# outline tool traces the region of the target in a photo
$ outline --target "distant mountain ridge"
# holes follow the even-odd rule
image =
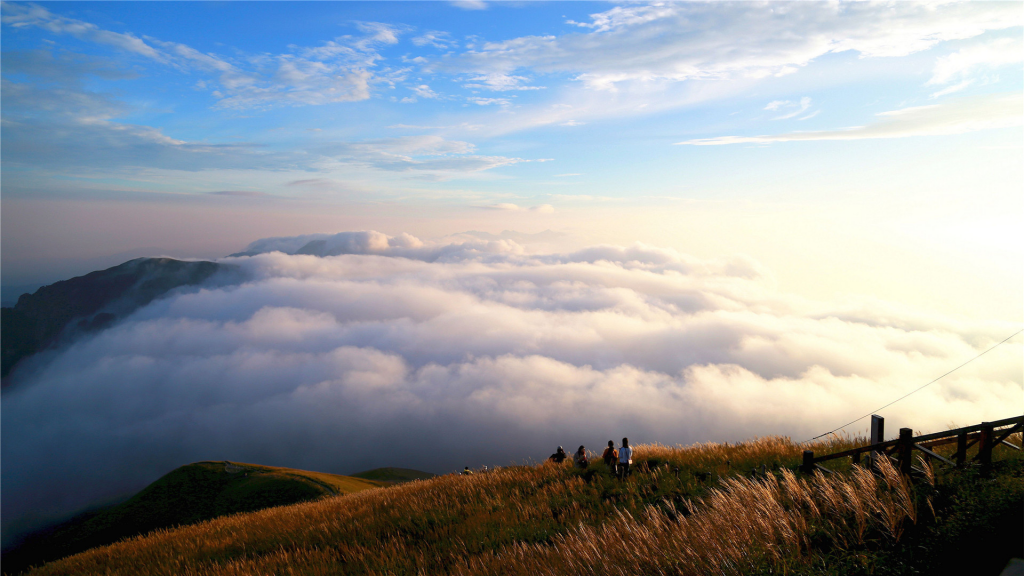
[[[71,340],[77,334],[97,331],[178,287],[201,284],[231,266],[208,261],[184,261],[167,258],[138,258],[108,269],[94,272],[41,287],[34,294],[21,294],[15,306],[2,308],[2,342],[0,376],[6,377],[20,360],[65,340]]]

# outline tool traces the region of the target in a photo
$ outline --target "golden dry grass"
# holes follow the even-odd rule
[[[769,566],[781,568],[800,556],[812,553],[810,535],[816,527],[827,527],[834,542],[840,546],[863,542],[869,528],[882,529],[890,538],[898,539],[903,522],[917,519],[911,486],[885,461],[880,476],[859,468],[849,478],[817,475],[809,479],[799,479],[786,469],[779,479],[773,475],[761,479],[733,478],[726,480],[722,488],[712,490],[699,504],[688,506],[689,516],[684,516],[667,502],[662,506],[648,506],[639,514],[618,513],[612,521],[600,527],[581,527],[557,539],[553,545],[511,546],[497,553],[473,558],[456,572],[460,574],[623,574],[740,574]]]
[[[180,575],[347,574],[741,574],[764,570],[783,571],[812,562],[820,549],[838,550],[897,539],[919,515],[913,487],[885,462],[880,476],[855,467],[847,474],[801,476],[793,473],[804,447],[785,438],[772,437],[734,444],[700,444],[688,447],[636,446],[636,473],[624,481],[613,480],[599,461],[583,472],[566,464],[511,467],[471,476],[450,475],[377,490],[212,520],[201,524],[159,532],[93,550],[43,566],[31,574]],[[859,444],[857,438],[833,438],[811,446],[820,455]],[[695,471],[713,474],[705,483],[695,477]]]
[[[271,479],[308,481],[318,485],[327,490],[339,495],[354,493],[387,485],[383,482],[349,476],[279,467],[233,462],[223,462],[225,468],[236,474],[246,473]],[[209,464],[220,466],[222,462],[201,462],[200,464]]]

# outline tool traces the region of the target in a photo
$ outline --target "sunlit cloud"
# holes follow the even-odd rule
[[[529,207],[523,207],[513,203],[497,203],[481,207],[485,209],[514,212],[526,211],[527,212],[533,212],[543,214],[551,214],[555,212],[555,208],[549,204],[538,205]]]
[[[680,145],[715,145],[801,141],[874,139],[879,138],[899,138],[928,135],[934,136],[958,134],[1021,125],[1023,100],[1020,94],[996,94],[946,102],[942,104],[912,107],[877,114],[878,120],[871,124],[837,130],[787,133],[773,136],[727,136],[689,140],[676,143]]]
[[[476,147],[470,142],[447,140],[438,136],[407,136],[403,137],[357,142],[341,142],[324,145],[316,150],[326,159],[320,166],[328,169],[333,164],[354,164],[384,171],[413,171],[457,174],[479,172],[527,161],[523,159],[499,156],[485,156],[474,154]]]
[[[1018,64],[1024,61],[1024,44],[1019,36],[1014,38],[1000,38],[987,42],[966,47],[947,56],[940,57],[936,62],[932,76],[927,84],[934,85],[948,84],[953,81],[964,79],[981,70],[990,70],[1003,66]]]
[[[578,74],[577,79],[595,89],[614,89],[618,83],[638,81],[647,82],[662,79],[676,81],[733,76],[759,78],[791,72],[826,54],[853,51],[865,57],[895,57],[922,51],[944,40],[970,38],[992,29],[1004,29],[1021,25],[1019,10],[1012,6],[949,4],[928,7],[917,4],[895,4],[880,11],[876,5],[841,5],[816,3],[768,4],[763,5],[670,3],[619,7],[591,15],[591,23],[569,22],[594,32],[559,36],[528,36],[486,44],[479,50],[465,53],[445,67],[461,67],[484,74],[511,74],[522,68],[540,72],[566,72]]]

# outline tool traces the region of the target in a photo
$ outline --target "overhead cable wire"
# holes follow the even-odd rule
[[[1022,329],[989,348],[967,361],[940,376],[887,404],[841,426],[828,432],[821,434],[803,442],[804,443],[809,442],[836,432],[884,409],[927,387],[977,359],[1023,332],[1024,329]]]

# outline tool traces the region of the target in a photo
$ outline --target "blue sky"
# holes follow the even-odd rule
[[[838,254],[881,262],[855,245],[905,243],[918,263],[939,257],[965,236],[919,239],[907,227],[1003,231],[977,248],[1004,250],[1021,214],[1022,7],[1019,3],[879,4],[851,3],[483,3],[398,2],[286,3],[74,3],[3,4],[3,115],[4,283],[50,281],[63,274],[145,250],[208,257],[230,252],[261,236],[361,229],[435,237],[471,229],[563,232],[584,242],[651,242],[706,256],[745,252],[778,270],[784,284],[806,284],[806,277],[785,272],[793,247],[833,242]],[[1000,253],[984,274],[1014,283],[1021,272]],[[906,269],[906,261],[880,263],[878,285],[891,270]],[[785,218],[799,211],[805,235],[798,238]],[[762,236],[778,233],[778,247],[768,251]],[[736,224],[757,213],[756,226]],[[945,274],[941,266],[931,268],[929,279]]]

